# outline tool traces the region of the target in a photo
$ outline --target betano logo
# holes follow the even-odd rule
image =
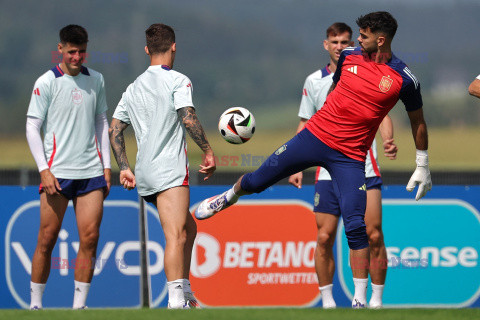
[[[94,285],[91,290],[91,296],[102,296],[101,300],[89,301],[90,306],[121,306],[139,306],[139,291],[124,289],[130,285],[138,289],[138,281],[140,273],[139,256],[140,245],[138,239],[138,228],[131,228],[132,225],[138,225],[138,203],[133,201],[110,200],[104,202],[104,213],[94,272]],[[5,236],[5,268],[7,284],[12,295],[21,307],[28,308],[29,295],[28,290],[31,271],[32,258],[36,243],[36,236],[38,228],[38,219],[39,201],[31,201],[18,208],[13,214],[8,223]],[[50,307],[71,307],[71,291],[73,280],[69,281],[73,277],[76,253],[80,250],[74,215],[70,203],[55,247],[52,254],[52,266],[43,304]],[[149,274],[156,286],[156,291],[152,304],[157,307],[167,294],[163,270],[164,266],[164,253],[163,244],[151,240],[146,243],[151,259],[149,263]],[[150,215],[150,228],[155,228],[155,238],[162,231],[156,210],[148,206],[147,211]],[[120,293],[113,297],[108,293],[113,290]]]
[[[419,202],[412,200],[383,200],[383,228],[388,257],[387,285],[384,294],[384,305],[391,307],[467,307],[480,296],[480,269],[478,265],[480,246],[480,216],[477,210],[467,202],[460,200],[439,200],[423,200]],[[339,278],[345,292],[351,299],[354,290],[351,278],[351,272],[348,259],[349,251],[342,223],[338,229],[338,238],[342,240],[337,247]]]
[[[283,200],[258,200],[252,201],[244,200],[225,210],[225,212],[198,224],[198,233],[192,254],[191,277],[192,287],[197,291],[197,298],[202,304],[212,306],[291,306],[314,305],[319,299],[318,283],[314,268],[314,254],[316,243],[316,226],[311,204],[298,200],[287,201]]]

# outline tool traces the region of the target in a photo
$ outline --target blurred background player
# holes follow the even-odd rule
[[[57,49],[63,58],[61,63],[45,73],[36,81],[27,114],[26,134],[30,149],[38,167],[41,176],[40,195],[40,225],[37,245],[32,261],[31,286],[31,309],[42,309],[42,297],[50,271],[51,257],[69,200],[73,200],[80,242],[75,268],[74,309],[84,308],[92,277],[99,235],[99,229],[103,213],[103,200],[108,195],[110,187],[110,154],[108,136],[107,108],[103,75],[82,65],[86,54],[88,35],[83,27],[76,25],[69,25],[60,30],[60,42]],[[42,127],[44,136],[43,143],[40,132]]]
[[[185,129],[204,153],[199,172],[205,174],[205,180],[211,176],[216,168],[213,152],[195,112],[192,100],[192,85],[189,79],[184,75],[172,70],[176,51],[175,34],[172,28],[163,24],[153,24],[146,31],[146,52],[150,57],[150,67],[128,87],[116,109],[109,130],[112,149],[120,169],[120,181],[128,190],[138,186],[138,193],[147,201],[155,205],[158,211],[166,240],[164,264],[169,295],[168,308],[194,308],[199,306],[190,288],[189,275],[192,248],[196,235],[196,224],[189,211],[189,190],[187,148],[185,137]],[[138,146],[138,152],[134,175],[130,169],[126,154],[123,131],[132,123]]]
[[[357,23],[360,29],[359,43],[361,47],[345,49],[340,56],[329,94],[323,107],[306,123],[305,128],[289,141],[279,148],[255,171],[241,176],[232,188],[219,195],[203,200],[196,209],[195,216],[199,219],[206,219],[235,203],[240,196],[253,193],[258,193],[282,179],[312,166],[322,166],[328,170],[338,194],[343,221],[350,251],[350,259],[355,287],[355,292],[352,302],[353,308],[364,308],[366,304],[366,293],[370,253],[364,218],[366,205],[365,160],[379,126],[383,119],[399,100],[403,102],[408,113],[416,149],[416,161],[417,167],[407,185],[407,190],[411,191],[418,185],[416,200],[422,198],[431,188],[431,180],[428,165],[428,137],[426,124],[423,116],[422,101],[419,82],[404,63],[392,54],[391,43],[397,29],[397,21],[387,12],[374,12],[358,18]]]
[[[335,308],[336,304],[332,295],[333,279],[335,268],[333,249],[340,212],[340,205],[330,176],[325,168],[318,167],[316,172],[315,185],[314,210],[318,229],[317,244],[315,255],[315,265],[324,308]],[[386,276],[387,260],[386,249],[383,240],[382,224],[381,189],[382,181],[379,170],[375,138],[368,152],[365,163],[367,198],[365,221],[370,249],[370,274],[372,281],[372,296],[369,307],[376,308],[382,307],[382,294]],[[331,25],[326,32],[326,38],[323,43],[325,50],[329,53],[330,61],[324,68],[315,72],[307,77],[304,85],[299,112],[300,122],[297,129],[297,133],[303,129],[306,123],[323,105],[327,97],[327,93],[333,82],[333,78],[341,52],[346,48],[353,45],[352,36],[352,29],[345,23],[338,22]],[[386,115],[379,128],[382,136],[385,155],[392,159],[396,157],[397,148],[393,143],[393,129],[390,117]],[[302,171],[289,177],[289,182],[297,188],[301,188],[303,176]]]
[[[478,98],[480,98],[480,75],[475,78],[470,85],[468,91],[469,89],[469,94]]]

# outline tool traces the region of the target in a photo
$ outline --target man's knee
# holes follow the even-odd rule
[[[264,186],[261,182],[258,176],[259,175],[254,175],[254,173],[247,173],[242,177],[240,186],[243,191],[250,194],[251,193],[260,193],[264,191],[268,186]]]
[[[40,232],[38,244],[38,249],[43,253],[51,253],[55,245],[58,236],[59,230],[58,228],[50,228],[46,227],[41,229]]]
[[[90,228],[92,229],[85,230],[82,232],[82,236],[80,238],[80,246],[81,246],[83,250],[95,251],[97,247],[99,236],[99,230],[96,228]]]
[[[357,250],[365,248],[369,246],[368,238],[365,225],[364,220],[359,217],[346,222],[345,223],[345,232],[347,237],[348,243],[350,249]]]
[[[186,227],[184,228],[173,228],[166,232],[165,233],[166,241],[176,246],[184,246],[187,240],[187,236],[189,237],[189,235],[187,235],[187,228]],[[196,231],[196,226],[195,229]]]
[[[317,247],[321,250],[329,250],[334,247],[333,246],[335,239],[335,235],[330,233],[325,230],[320,229],[317,236]]]
[[[383,246],[384,241],[383,237],[383,233],[381,228],[367,228],[367,232],[369,243],[370,246],[374,248]]]

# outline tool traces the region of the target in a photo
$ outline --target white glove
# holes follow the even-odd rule
[[[428,155],[426,150],[416,150],[416,162],[417,166],[408,183],[406,188],[409,192],[413,191],[417,184],[419,185],[417,193],[415,198],[417,201],[423,197],[427,192],[431,190],[432,186],[430,171],[428,165]]]

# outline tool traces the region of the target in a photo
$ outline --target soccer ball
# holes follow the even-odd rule
[[[220,133],[225,140],[230,143],[235,144],[241,144],[247,142],[253,135],[255,131],[255,120],[253,116],[247,109],[240,107],[233,107],[226,110],[220,117],[218,127]]]

